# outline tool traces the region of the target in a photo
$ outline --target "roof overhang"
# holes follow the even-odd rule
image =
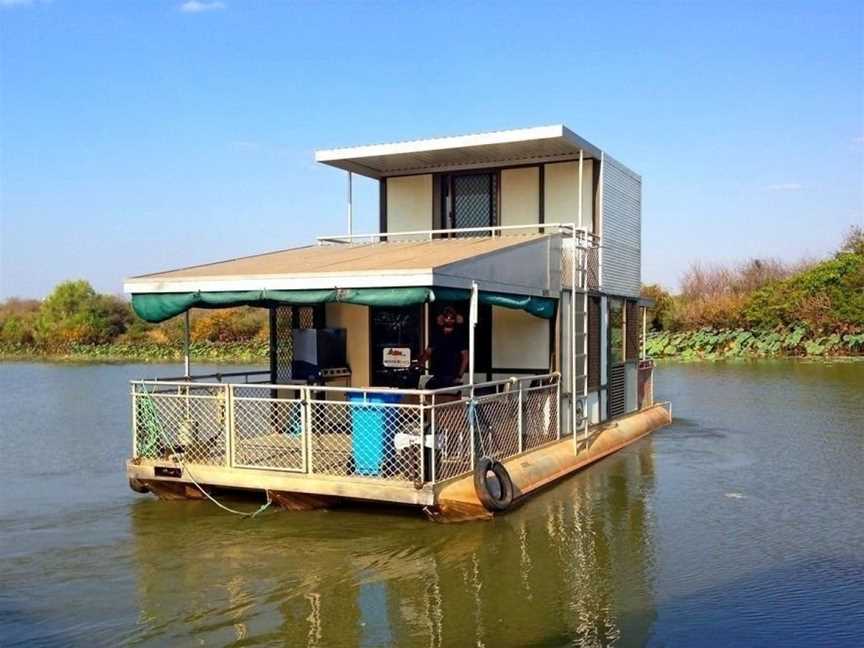
[[[536,296],[557,296],[560,291],[561,236],[548,234],[489,238],[475,237],[353,245],[330,245],[299,248],[131,278],[124,281],[124,291],[131,294],[238,291],[373,288],[432,287],[470,288],[476,280],[482,290]]]
[[[601,150],[580,137],[563,125],[554,125],[467,135],[417,140],[412,141],[315,151],[315,161],[375,179],[393,176],[511,166],[535,163],[560,161],[578,158],[581,150],[586,158],[600,158]]]

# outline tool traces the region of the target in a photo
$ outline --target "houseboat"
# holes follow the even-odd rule
[[[184,376],[131,381],[132,455],[126,467],[132,489],[166,498],[211,498],[226,488],[257,492],[286,509],[304,510],[360,500],[414,506],[436,520],[482,519],[507,510],[529,494],[645,436],[671,421],[671,407],[653,400],[653,364],[644,351],[646,301],[641,300],[641,177],[562,125],[317,151],[315,161],[347,172],[348,234],[319,237],[312,245],[129,278],[124,285],[137,315],[152,323],[183,316],[186,327]],[[195,376],[189,365],[189,310],[228,308],[243,305],[269,310],[269,370]],[[359,234],[352,231],[351,184],[354,173],[379,181],[379,232]]]

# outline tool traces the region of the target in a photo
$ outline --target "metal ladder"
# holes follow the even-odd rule
[[[572,259],[571,296],[571,343],[575,349],[581,347],[581,353],[571,353],[573,365],[571,369],[571,425],[575,441],[578,429],[583,431],[583,439],[587,439],[588,431],[587,401],[588,389],[588,260],[589,248],[587,238],[585,247],[578,247],[574,231]],[[578,426],[576,421],[580,418],[577,413],[576,380],[581,381],[581,392],[579,400],[581,411],[581,421]],[[581,294],[581,310],[576,310],[575,306],[577,294]],[[581,332],[577,331],[576,322],[578,317],[582,319]],[[581,363],[581,373],[577,374],[575,369],[577,363]],[[577,340],[582,341],[577,347]]]

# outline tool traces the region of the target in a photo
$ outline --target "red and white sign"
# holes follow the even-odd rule
[[[409,347],[385,347],[383,350],[383,366],[389,368],[406,368],[410,367],[411,361],[411,352]]]

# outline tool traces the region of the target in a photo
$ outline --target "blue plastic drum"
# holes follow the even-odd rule
[[[389,408],[383,406],[401,401],[401,394],[373,393],[365,395],[361,392],[348,392],[345,397],[351,405],[352,445],[355,473],[361,475],[372,476],[380,474],[384,462],[388,453],[392,453],[392,436],[388,431]]]

